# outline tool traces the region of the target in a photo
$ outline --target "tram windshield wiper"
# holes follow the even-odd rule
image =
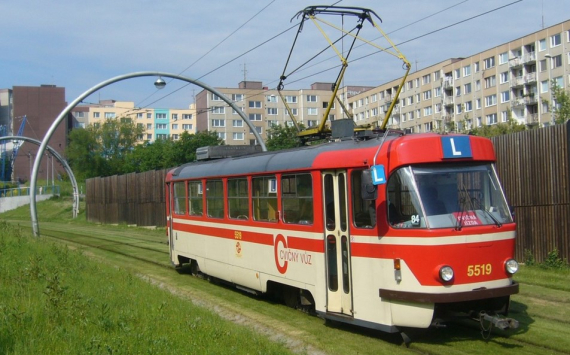
[[[474,197],[473,196],[472,201],[476,202],[480,210],[482,210],[486,215],[492,219],[499,229],[500,228],[502,227],[502,223],[489,211],[483,206],[479,199],[478,199]]]
[[[462,229],[466,213],[469,204],[469,206],[472,211],[473,207],[472,204],[471,197],[464,184],[461,184],[461,187],[459,191],[459,203],[461,207],[460,213],[458,217],[457,218],[457,222],[454,230],[461,231]]]

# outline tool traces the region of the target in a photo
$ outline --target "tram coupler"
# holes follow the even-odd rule
[[[519,323],[517,320],[510,318],[502,318],[498,316],[489,315],[485,312],[479,312],[479,321],[481,322],[486,321],[490,322],[493,326],[502,330],[509,329],[516,329],[519,327]]]

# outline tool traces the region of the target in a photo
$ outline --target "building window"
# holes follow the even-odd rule
[[[491,114],[486,116],[487,124],[488,125],[498,124],[497,123],[497,114],[495,113]]]
[[[267,108],[267,114],[270,115],[277,115],[278,113],[278,109],[276,108]]]
[[[441,76],[441,72],[438,70],[439,71],[435,71],[433,74],[434,78],[434,82],[435,81],[439,80]]]
[[[222,101],[222,99],[217,95],[213,93],[211,95],[211,100],[214,101]]]
[[[235,127],[243,127],[243,120],[239,119],[235,119],[233,120],[232,121],[232,126]]]
[[[465,77],[471,75],[471,66],[469,65],[463,67],[463,76]]]
[[[454,113],[458,114],[462,113],[462,104],[457,104],[456,107],[456,112]]]
[[[242,132],[233,132],[233,140],[244,140],[244,133]]]
[[[262,134],[262,127],[258,126],[255,126],[255,131],[256,129],[257,133]],[[250,128],[250,134],[253,134],[252,130]]]
[[[317,95],[306,95],[306,98],[307,102],[317,102]]]
[[[423,98],[424,100],[428,100],[431,99],[432,95],[432,91],[430,90],[428,90],[423,93]]]
[[[508,118],[508,112],[506,111],[502,111],[501,114],[501,122],[507,122]]]
[[[167,129],[167,124],[163,123],[157,123],[155,127],[157,128],[155,129]]]
[[[549,89],[548,80],[545,80],[541,82],[541,93],[545,93],[548,92]]]
[[[219,139],[220,137],[220,139],[225,141],[226,137],[226,133],[224,132],[216,132],[218,136]]]
[[[480,68],[479,62],[478,61],[474,63],[474,71],[475,73],[479,72]]]
[[[495,65],[495,57],[493,56],[494,57],[490,57],[484,60],[484,69],[488,69],[494,67]]]
[[[144,118],[143,113],[137,113],[136,118],[139,119],[143,119]]]
[[[247,116],[250,116],[248,117],[250,121],[261,121],[262,119],[262,115],[260,114],[255,114],[251,113]]]
[[[510,99],[510,93],[508,90],[506,91],[501,92],[501,103],[504,103],[509,101]]]
[[[178,128],[178,124],[172,124],[172,130],[177,130]]]
[[[508,62],[508,52],[504,52],[504,53],[499,54],[499,65],[504,64]]]
[[[104,117],[107,119],[111,119],[116,117],[116,114],[113,112],[105,112]]]
[[[155,115],[156,119],[167,119],[167,117],[166,113],[156,113]]]
[[[503,84],[508,82],[509,81],[508,78],[508,72],[504,72],[500,73],[500,83]]]
[[[317,115],[318,113],[318,109],[316,108],[308,108],[307,111],[308,115]]]
[[[212,126],[215,127],[225,127],[225,120],[223,119],[212,119]]]
[[[562,66],[562,54],[555,56],[551,58],[551,68],[554,69],[559,67]]]
[[[232,100],[235,102],[239,102],[244,100],[244,95],[242,94],[232,94]]]
[[[248,102],[249,108],[261,108],[262,106],[261,101],[250,101]]]
[[[182,124],[182,129],[185,130],[191,130],[193,129],[193,125],[191,124]]]
[[[298,109],[296,108],[290,108],[291,112],[291,113],[293,116],[297,116],[298,114]]]
[[[422,85],[424,85],[430,83],[431,79],[431,76],[429,74],[422,76]]]
[[[471,83],[468,83],[464,85],[464,94],[467,94],[471,93],[472,89]]]
[[[459,86],[458,85],[455,89],[456,92],[456,96],[459,96],[457,97],[461,96],[461,87]]]
[[[287,96],[285,96],[285,101],[288,103],[297,103],[297,96],[289,95]]]
[[[211,109],[213,114],[225,114],[225,107],[223,106],[213,106]]]
[[[481,99],[476,99],[475,102],[475,107],[476,109],[480,109],[481,107]]]
[[[559,33],[550,37],[550,45],[551,49],[553,47],[559,46],[561,43],[561,34]]]
[[[152,134],[147,134],[147,140],[152,140]]]
[[[174,140],[178,140],[179,139],[179,135],[177,134],[172,134],[172,139]]]
[[[468,112],[472,111],[472,101],[467,101],[465,104],[465,111]]]
[[[432,114],[432,106],[427,106],[429,107],[425,107],[424,110],[424,116],[427,116]]]
[[[409,80],[406,84],[406,87],[408,90],[413,88],[413,83],[411,79],[410,82]]]
[[[267,102],[270,103],[277,103],[278,101],[278,100],[277,96],[273,95],[267,95],[266,98]]]
[[[440,113],[441,111],[441,107],[442,107],[441,103],[437,103],[435,106],[435,113]]]
[[[460,69],[455,69],[454,72],[454,77],[455,79],[459,79],[460,77]]]
[[[171,119],[175,121],[178,120],[178,114],[173,113],[171,116]]]
[[[490,88],[496,86],[496,76],[494,75],[491,76],[484,79],[485,81],[485,88]]]
[[[168,135],[166,134],[156,134],[156,139],[159,140],[164,140],[168,139]]]
[[[440,97],[441,95],[441,87],[437,87],[435,88],[434,89],[434,96],[436,97]]]
[[[476,89],[474,90],[477,91],[481,90],[481,82],[480,80],[476,80],[475,85]]]
[[[146,128],[147,130],[151,130],[152,128],[152,124],[150,123],[148,123]]]
[[[497,101],[496,94],[494,94],[485,97],[485,107],[489,107],[495,105],[496,105]]]
[[[539,51],[543,51],[546,50],[546,39],[543,39],[539,40]]]
[[[556,86],[560,88],[564,88],[564,84],[563,77],[561,76],[557,77],[552,79],[555,81]]]
[[[192,114],[183,114],[182,117],[183,120],[187,120],[192,119]]]
[[[93,118],[100,118],[100,112],[93,112]]]

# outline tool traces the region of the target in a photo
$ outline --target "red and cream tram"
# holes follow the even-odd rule
[[[515,226],[494,167],[495,156],[491,140],[474,136],[425,134],[380,137],[366,140],[349,140],[274,152],[190,163],[169,171],[166,179],[168,238],[172,263],[177,266],[190,263],[193,271],[224,280],[250,292],[280,294],[288,305],[311,307],[324,318],[395,333],[406,327],[426,328],[458,312],[485,318],[502,328],[515,327],[516,321],[499,317],[508,313],[510,295],[518,292],[518,284],[511,279],[519,266],[514,259]]]

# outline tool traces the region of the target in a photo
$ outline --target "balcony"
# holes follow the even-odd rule
[[[448,96],[444,98],[443,102],[444,106],[448,106],[453,105],[453,96]]]
[[[449,77],[448,77],[444,79],[443,84],[443,88],[444,90],[448,90],[453,89],[453,79]]]
[[[509,68],[514,68],[522,66],[524,62],[522,57],[516,57],[509,60]]]
[[[528,114],[526,118],[526,124],[529,125],[535,125],[539,123],[538,118],[538,114],[536,113],[532,113],[534,114]]]
[[[511,83],[511,87],[519,87],[524,85],[525,84],[525,80],[523,76],[519,76],[515,77],[512,77],[510,83]]]
[[[523,106],[527,103],[525,103],[525,99],[526,98],[518,96],[520,97],[513,97],[513,99],[511,101],[511,107],[516,107]]]
[[[445,123],[446,121],[446,123],[451,121],[453,117],[453,115],[449,114],[444,114],[446,115],[442,115],[441,118]]]
[[[389,104],[394,100],[395,96],[395,94],[391,94],[393,95],[387,95],[384,100],[385,105],[386,104]]]
[[[526,84],[528,84],[533,83],[537,81],[537,78],[536,73],[529,73],[524,76],[525,85]]]

